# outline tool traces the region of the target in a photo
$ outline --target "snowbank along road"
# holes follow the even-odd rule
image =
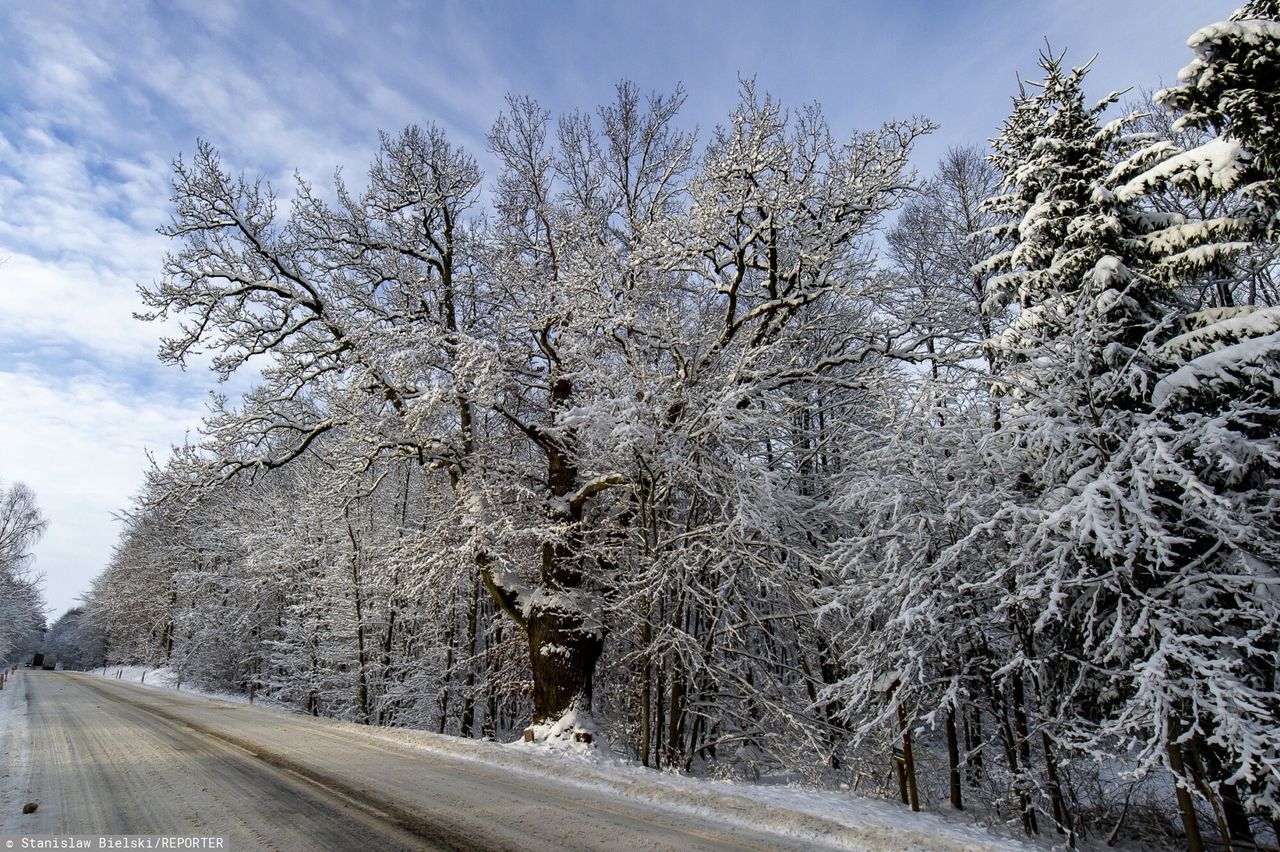
[[[21,776],[8,781],[20,801],[5,801],[0,834],[175,834],[225,837],[228,849],[504,849],[537,850],[592,849],[812,849],[815,841],[662,808],[574,785],[362,735],[334,722],[69,673],[27,672],[12,685],[25,690],[28,725],[18,727]],[[831,848],[902,849],[975,849],[983,847],[906,834],[893,838],[873,834],[851,847],[847,837],[832,840]],[[34,814],[19,813],[27,800],[40,803]]]

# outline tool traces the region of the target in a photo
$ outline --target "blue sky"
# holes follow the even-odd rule
[[[113,519],[141,483],[147,449],[160,454],[197,427],[212,379],[206,372],[162,367],[153,358],[160,328],[135,321],[136,285],[157,276],[167,244],[154,230],[168,220],[169,162],[201,137],[220,147],[226,163],[286,183],[295,168],[322,185],[339,165],[356,184],[377,144],[377,131],[435,121],[487,166],[483,140],[507,93],[530,94],[552,111],[595,108],[624,77],[647,91],[686,88],[685,125],[709,129],[732,109],[740,77],[756,77],[760,86],[792,105],[818,100],[838,135],[916,113],[941,126],[917,151],[923,174],[949,145],[985,143],[1004,118],[1019,75],[1032,76],[1045,39],[1079,63],[1099,53],[1090,78],[1095,92],[1172,82],[1190,56],[1184,42],[1196,28],[1226,16],[1237,4],[1210,0],[1061,0],[965,2],[770,2],[336,2],[313,0],[166,2],[45,2],[0,4],[0,479],[25,481],[35,489],[53,525],[36,554],[54,617],[71,605],[106,562],[119,529]]]

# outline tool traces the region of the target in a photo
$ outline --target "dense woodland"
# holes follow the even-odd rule
[[[384,136],[364,185],[297,183],[283,204],[266,183],[230,173],[210,144],[174,167],[173,253],[144,295],[150,318],[172,322],[160,356],[174,365],[208,357],[218,378],[256,377],[245,398],[216,398],[199,443],[179,448],[151,470],[116,552],[85,602],[50,634],[84,661],[169,666],[184,683],[271,699],[313,714],[476,737],[594,744],[655,768],[727,776],[820,779],[1061,839],[1230,846],[1274,842],[1280,814],[1280,298],[1274,274],[1280,218],[1280,5],[1260,0],[1197,33],[1179,84],[1147,98],[1089,100],[1087,70],[1047,52],[988,149],[954,149],[923,179],[909,167],[913,142],[932,125],[916,118],[837,138],[816,106],[788,110],[747,81],[730,116],[703,141],[680,127],[681,92],[646,97],[628,83],[601,109],[552,117],[531,99],[513,96],[488,137],[492,176],[433,125]]]

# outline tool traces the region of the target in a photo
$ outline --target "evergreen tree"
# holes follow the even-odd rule
[[[1051,795],[1056,795],[1054,749],[1103,755],[1136,749],[1139,774],[1160,765],[1179,777],[1178,799],[1190,846],[1200,845],[1193,795],[1209,806],[1223,836],[1250,837],[1246,811],[1271,808],[1275,771],[1275,667],[1276,608],[1268,590],[1275,579],[1275,319],[1267,309],[1185,313],[1175,297],[1188,277],[1218,274],[1225,262],[1249,247],[1238,219],[1196,221],[1153,212],[1143,194],[1168,180],[1198,181],[1202,192],[1229,191],[1259,160],[1234,147],[1182,152],[1167,142],[1143,147],[1124,133],[1124,119],[1099,126],[1100,108],[1084,109],[1078,69],[1068,74],[1049,56],[1041,92],[1021,99],[995,150],[1012,190],[994,204],[1021,216],[1014,248],[992,260],[1005,273],[992,284],[993,299],[1016,298],[1021,311],[1007,332],[993,342],[1009,407],[991,446],[1019,485],[1006,509],[1015,543],[1008,575],[994,579],[1010,590],[1004,604],[1037,705]],[[1214,387],[1196,399],[1205,379]]]
[[[1197,55],[1179,74],[1180,85],[1161,92],[1157,99],[1180,114],[1178,126],[1211,130],[1220,137],[1210,148],[1226,154],[1236,143],[1249,151],[1242,173],[1219,169],[1228,180],[1247,185],[1247,193],[1256,203],[1264,229],[1273,237],[1280,226],[1280,184],[1275,177],[1280,169],[1280,58],[1280,3],[1275,0],[1250,0],[1226,21],[1207,25],[1192,35],[1188,44]],[[1211,159],[1205,165],[1216,165]]]

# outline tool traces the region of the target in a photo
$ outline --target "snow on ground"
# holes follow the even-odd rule
[[[185,694],[205,697],[238,704],[252,704],[292,712],[296,712],[292,706],[260,697],[251,702],[244,693],[219,692],[196,688],[188,682],[179,683],[177,674],[170,669],[141,666],[110,665],[81,673],[162,689],[175,689]]]
[[[346,727],[362,736],[408,744],[425,751],[437,752],[502,767],[505,771],[553,777],[561,783],[642,802],[695,817],[712,817],[751,828],[764,829],[843,848],[892,848],[928,848],[912,841],[922,836],[933,838],[949,848],[1027,850],[1037,848],[1018,841],[998,837],[982,827],[925,813],[913,813],[901,805],[840,792],[795,786],[761,785],[660,773],[597,751],[593,753],[569,752],[517,741],[506,745],[449,737],[418,730],[374,728],[352,725]]]
[[[247,697],[241,694],[223,693],[216,693],[193,689],[187,684],[179,684],[176,673],[168,669],[140,666],[111,665],[94,669],[84,673],[107,678],[162,688],[176,688],[182,691],[237,703],[248,703]]]
[[[583,748],[564,750],[519,741],[509,744],[477,741],[404,728],[383,728],[333,722],[352,736],[480,763],[510,773],[536,777],[552,777],[558,782],[596,794],[643,802],[684,817],[711,818],[752,829],[762,829],[814,841],[816,845],[863,849],[925,849],[1026,850],[1045,848],[996,835],[958,815],[950,818],[937,814],[913,813],[898,804],[841,792],[794,786],[770,786],[659,773],[601,751]],[[177,679],[167,670],[112,665],[94,672],[99,676],[164,688],[174,688]],[[210,695],[183,685],[181,692],[245,704],[244,695]]]
[[[21,791],[30,766],[29,739],[27,735],[27,709],[24,678],[25,674],[20,667],[16,672],[9,674],[0,695],[0,834],[14,833],[18,831],[16,819],[21,813]]]

